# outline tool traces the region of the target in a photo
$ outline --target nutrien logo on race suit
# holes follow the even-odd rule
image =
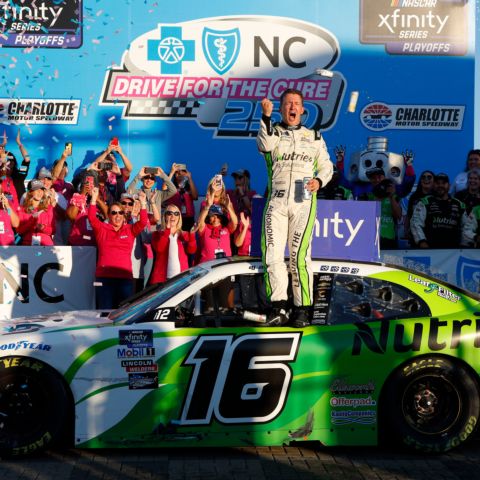
[[[0,40],[0,46],[22,48],[28,47],[43,48],[79,48],[82,44],[82,28],[83,22],[82,18],[83,0],[71,0],[67,1],[49,0],[0,0],[0,21],[2,26]]]
[[[129,50],[124,53],[121,64],[107,72],[103,88],[101,105],[117,105],[123,108],[123,118],[168,120],[181,118],[196,121],[201,128],[213,128],[217,137],[254,137],[257,133],[262,112],[260,102],[265,96],[277,103],[281,93],[287,88],[301,89],[304,95],[306,115],[303,122],[307,127],[324,130],[334,125],[343,96],[345,83],[343,75],[332,70],[340,56],[338,41],[330,32],[314,24],[289,18],[251,15],[253,16],[215,17],[174,24],[159,24],[157,28],[145,33],[131,42]],[[274,115],[274,121],[281,120],[278,110]]]
[[[439,56],[454,55],[463,55],[467,54],[468,34],[468,1],[444,0],[360,0],[360,42],[368,44],[385,44],[385,48],[388,53],[404,55],[435,55]]]
[[[465,106],[455,105],[389,105],[378,102],[366,105],[360,113],[360,118],[363,125],[367,128],[374,131],[380,131],[390,129],[440,130],[462,130]]]

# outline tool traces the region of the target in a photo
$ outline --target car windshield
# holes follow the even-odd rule
[[[133,323],[144,316],[147,312],[164,303],[170,298],[177,294],[194,282],[208,273],[208,269],[198,266],[185,271],[166,282],[162,288],[151,290],[147,290],[144,295],[137,297],[133,297],[132,302],[128,302],[116,310],[110,312],[108,318],[112,320],[116,323],[124,324],[125,323]]]

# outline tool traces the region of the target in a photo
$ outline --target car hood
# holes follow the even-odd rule
[[[20,317],[7,320],[0,320],[0,335],[5,335],[17,333],[34,332],[46,328],[62,329],[67,327],[90,326],[109,325],[114,322],[106,317],[110,311],[92,310],[79,310],[81,311],[60,312],[24,317]]]

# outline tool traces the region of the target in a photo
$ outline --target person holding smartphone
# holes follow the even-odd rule
[[[72,224],[67,244],[73,246],[96,246],[96,241],[93,229],[88,218],[88,205],[90,201],[92,193],[97,181],[95,171],[84,171],[83,175],[78,187],[80,192],[72,194],[66,213],[67,217]],[[108,217],[108,207],[99,195],[96,202],[97,208],[97,216],[103,220]]]
[[[18,200],[25,192],[25,181],[28,174],[30,163],[30,157],[22,141],[20,128],[17,129],[16,142],[23,158],[21,165],[18,165],[16,157],[12,152],[7,150],[7,135],[4,130],[3,140],[0,146],[0,175],[3,188],[3,192],[7,197],[12,206],[18,207]]]
[[[149,215],[153,215],[152,203],[155,203],[159,215],[161,216],[162,212],[162,203],[169,199],[178,191],[171,180],[160,167],[153,167],[143,166],[126,189],[129,194],[139,194],[141,191],[145,193],[147,201],[147,208]],[[157,179],[162,179],[167,189],[156,189]],[[137,187],[138,182],[141,182],[141,186]]]
[[[170,172],[169,176],[178,191],[169,199],[169,203],[176,205],[181,210],[183,228],[190,230],[193,226],[195,222],[195,207],[194,203],[198,198],[198,192],[191,173],[187,168],[186,164],[173,163]],[[163,189],[167,188],[166,184],[164,184]]]
[[[56,199],[53,191],[48,192],[42,181],[38,179],[34,179],[30,181],[24,201],[18,212],[20,222],[18,226],[17,231],[22,237],[21,245],[44,246],[54,246],[53,236],[56,227],[54,209],[56,205]]]
[[[3,194],[1,184],[0,187],[0,245],[2,246],[15,245],[15,237],[14,228],[17,228],[19,225],[19,218],[15,210],[11,205],[7,197]]]

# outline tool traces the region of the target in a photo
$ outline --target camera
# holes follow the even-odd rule
[[[65,145],[65,149],[67,156],[71,156],[72,154],[72,143],[70,142],[66,142]]]
[[[98,168],[101,170],[109,171],[112,170],[113,166],[111,162],[99,162],[98,164]]]
[[[374,187],[372,191],[376,198],[383,199],[389,197],[388,188],[394,185],[394,183],[389,179],[384,179],[378,184]]]
[[[157,171],[157,168],[155,167],[145,167],[144,172],[145,170],[145,174],[150,175],[156,175]]]

